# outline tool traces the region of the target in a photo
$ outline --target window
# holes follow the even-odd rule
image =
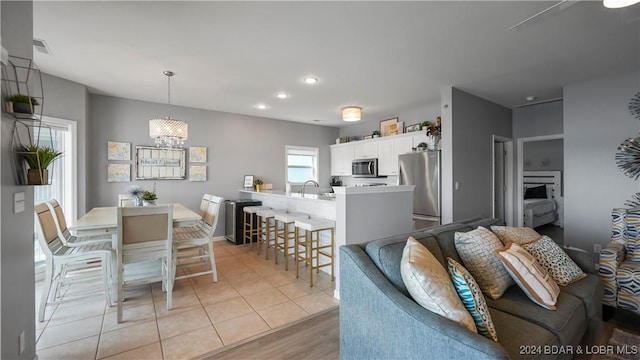
[[[286,166],[287,164],[286,182],[294,184],[301,184],[308,180],[318,181],[318,159],[319,149],[311,147],[293,146],[288,145],[286,148]]]

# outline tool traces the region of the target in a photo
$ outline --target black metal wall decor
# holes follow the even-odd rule
[[[640,137],[630,138],[623,141],[623,143],[618,147],[618,151],[615,156],[616,164],[625,175],[636,180],[640,177]],[[630,114],[640,121],[640,92],[637,92],[631,99],[628,107]]]
[[[637,92],[631,99],[628,108],[632,116],[636,117],[636,119],[640,120],[640,92]]]

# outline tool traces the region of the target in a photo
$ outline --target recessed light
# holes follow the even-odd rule
[[[316,84],[318,81],[318,79],[314,77],[307,77],[303,79],[306,84],[311,84],[309,85]]]
[[[322,121],[318,119],[314,119],[311,121],[316,122],[320,122]]]
[[[280,99],[285,99],[289,98],[289,95],[287,93],[281,92],[276,94],[276,97]]]
[[[532,101],[536,100],[536,97],[534,96],[528,96],[524,99],[526,99],[526,101]]]
[[[257,104],[255,107],[261,110],[264,110],[268,108],[269,107],[265,104],[260,103],[262,104]]]

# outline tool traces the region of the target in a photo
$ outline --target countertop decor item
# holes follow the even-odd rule
[[[188,125],[186,122],[169,117],[159,118],[149,120],[149,136],[154,139],[157,147],[181,147],[188,138]],[[168,77],[168,106],[170,110],[171,100],[170,83],[171,77],[175,75],[173,72],[167,70],[162,73]]]
[[[135,185],[131,185],[127,190],[127,193],[134,202],[135,206],[140,206],[142,201],[141,198],[144,193],[144,189],[139,186]]]
[[[264,184],[262,180],[260,179],[255,179],[253,183],[254,183],[256,191],[259,192],[261,192],[263,189]]]
[[[156,205],[155,204],[156,199],[157,201],[157,196],[155,192],[149,191],[144,191],[141,197],[144,206]]]

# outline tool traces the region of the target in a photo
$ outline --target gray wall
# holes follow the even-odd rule
[[[563,139],[555,139],[553,140],[547,140],[531,142],[525,142],[523,145],[523,167],[524,171],[562,171],[564,168],[564,164]]]
[[[624,139],[637,136],[640,129],[639,122],[629,114],[628,105],[631,97],[640,90],[640,73],[635,72],[612,77],[597,79],[569,85],[564,87],[565,192],[565,244],[592,251],[594,243],[603,244],[609,243],[611,236],[611,209],[617,207],[623,207],[624,202],[639,190],[639,182],[624,175],[617,167],[614,159],[617,148]]]
[[[453,177],[453,221],[475,216],[492,217],[493,192],[493,135],[505,137],[510,137],[512,133],[512,110],[455,88],[452,90],[451,109],[452,139],[453,151],[452,155]],[[457,181],[459,189],[454,188]]]
[[[0,151],[0,193],[1,229],[0,248],[1,260],[0,264],[1,284],[0,298],[1,324],[1,359],[33,359],[35,355],[35,308],[33,234],[33,187],[16,186],[12,166],[11,137],[14,121],[3,112],[1,124]],[[1,1],[1,30],[2,45],[10,54],[32,59],[33,16],[32,1]],[[18,214],[13,214],[13,197],[15,192],[25,192],[25,211]],[[25,351],[20,356],[18,339],[21,331],[25,331]]]
[[[98,95],[90,95],[90,113],[87,151],[89,170],[87,177],[87,209],[99,206],[112,206],[116,204],[118,194],[124,193],[131,185],[136,184],[150,190],[154,184],[151,180],[122,183],[107,183],[107,141],[131,142],[133,159],[136,145],[154,145],[148,134],[148,120],[157,117],[170,116],[189,122],[189,138],[185,146],[208,146],[208,174],[206,182],[190,182],[186,180],[156,180],[159,202],[180,202],[193,209],[197,209],[203,193],[213,193],[228,199],[237,199],[245,175],[254,175],[273,185],[274,189],[285,189],[285,145],[299,145],[320,147],[319,170],[321,187],[328,187],[330,178],[330,155],[329,146],[338,136],[338,128],[312,125],[205,110],[173,106],[170,111],[166,104],[151,103]],[[224,235],[224,226],[219,226],[215,236]],[[132,159],[132,179],[135,179],[135,161]],[[218,224],[225,224],[223,215]]]
[[[514,140],[522,138],[548,135],[563,134],[563,101],[552,102],[513,109],[513,135]]]
[[[366,109],[363,109],[363,121],[359,122],[355,124],[341,127],[339,136],[359,136],[370,135],[375,130],[380,130],[380,121],[383,120],[397,117],[399,121],[404,122],[404,126],[406,126],[427,121],[435,122],[436,118],[440,115],[440,102],[431,102],[402,109],[400,109],[396,112],[381,116],[377,116],[373,119],[366,114]]]
[[[77,143],[78,149],[77,154],[78,158],[77,177],[77,211],[78,215],[84,214],[87,210],[86,204],[87,200],[86,193],[87,161],[87,124],[88,92],[86,86],[64,79],[43,73],[43,90],[46,95],[45,103],[43,107],[43,115],[63,119],[76,121],[77,127]]]

